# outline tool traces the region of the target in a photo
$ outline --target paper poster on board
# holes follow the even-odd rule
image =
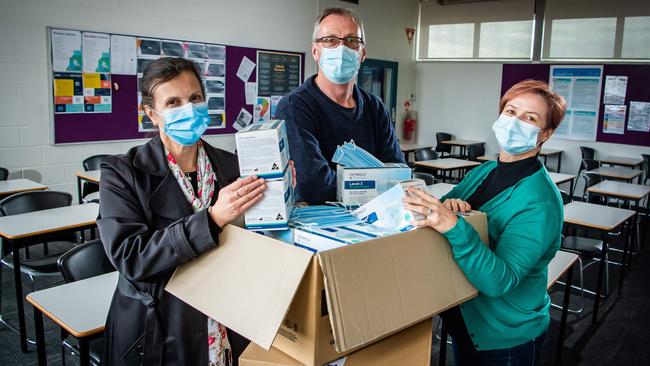
[[[121,75],[136,75],[137,71],[137,61],[136,38],[131,36],[111,35],[110,55],[111,73]]]
[[[616,134],[624,134],[625,125],[626,105],[605,105],[604,111],[603,122],[603,133]]]
[[[625,100],[627,88],[627,84],[628,80],[627,76],[617,76],[607,75],[605,82],[603,104],[607,104],[620,105],[625,103]]]
[[[628,125],[627,129],[631,131],[650,132],[650,103],[646,102],[632,101],[630,103],[630,110],[628,120]]]
[[[567,103],[567,112],[557,131],[553,134],[553,138],[586,141],[596,141],[603,70],[603,66],[585,65],[551,65],[549,83],[552,90],[564,97]]]
[[[53,73],[53,80],[54,112],[56,114],[83,113],[84,101],[83,91],[82,74],[78,73]]]
[[[107,73],[111,72],[110,61],[110,38],[109,34],[101,33],[83,32],[82,39],[83,71],[86,73]]]
[[[111,75],[106,73],[84,73],[83,76],[84,104],[84,113],[111,113],[112,109],[111,82]]]
[[[52,28],[51,36],[52,68],[54,72],[82,72],[82,50],[81,31],[54,29]]]

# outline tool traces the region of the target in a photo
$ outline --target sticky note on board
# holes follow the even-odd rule
[[[54,97],[63,96],[74,96],[74,80],[70,79],[54,79]]]
[[[97,73],[92,73],[90,74],[83,74],[83,87],[86,88],[101,88],[101,75]]]

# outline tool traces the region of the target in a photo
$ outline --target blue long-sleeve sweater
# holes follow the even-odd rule
[[[383,162],[404,162],[404,157],[399,145],[388,111],[380,99],[357,86],[354,89],[354,97],[357,103],[356,108],[344,108],[325,95],[317,86],[313,75],[299,87],[283,97],[279,103],[276,118],[284,119],[286,123],[291,157],[295,162],[297,176],[296,199],[313,204],[336,200],[336,164],[331,161],[337,146],[351,140]]]

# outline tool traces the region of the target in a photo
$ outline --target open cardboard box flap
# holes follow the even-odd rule
[[[268,350],[289,308],[295,293],[313,254],[310,252],[264,236],[253,233],[233,225],[226,225],[219,237],[219,247],[205,253],[194,260],[178,268],[164,289],[207,315]],[[251,234],[255,235],[255,239],[251,241]]]
[[[433,309],[450,308],[446,302],[440,298],[439,294],[451,291],[464,301],[476,295],[475,290],[455,263],[447,240],[433,229],[423,228],[323,252],[317,254],[324,274],[328,308],[337,351],[342,352],[357,348],[430,317]],[[483,241],[488,242],[485,236],[487,223],[485,213],[476,213],[464,218],[481,233]],[[438,268],[450,268],[446,272]]]

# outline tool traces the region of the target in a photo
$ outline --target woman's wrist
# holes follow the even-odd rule
[[[221,228],[222,228],[229,223],[220,218],[218,214],[215,211],[215,206],[212,206],[208,208],[208,213],[212,221]]]

